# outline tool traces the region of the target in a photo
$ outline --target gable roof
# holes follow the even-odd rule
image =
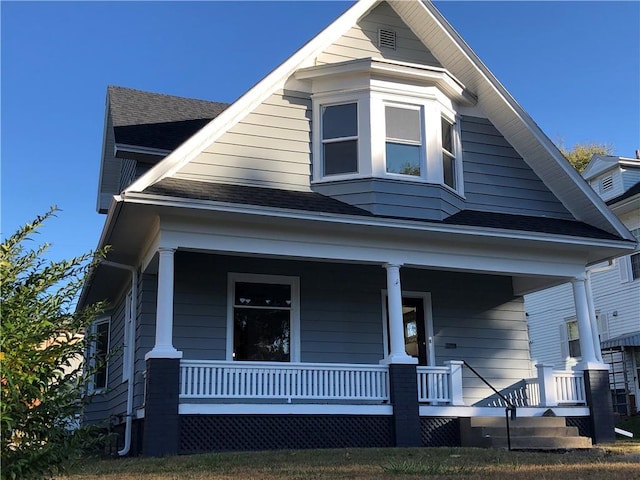
[[[116,144],[134,145],[163,150],[173,150],[226,109],[229,104],[147,92],[134,89],[116,86],[108,86],[109,108],[114,130]]]
[[[640,168],[640,161],[636,159],[614,156],[594,154],[585,168],[582,172],[581,176],[588,181],[609,170],[623,166],[627,168]]]
[[[479,105],[498,129],[547,186],[572,214],[576,219],[628,240],[632,240],[624,225],[611,213],[604,203],[567,161],[553,143],[506,90],[430,1],[388,1],[395,11],[445,68],[477,95]],[[232,105],[154,167],[127,188],[126,192],[141,192],[151,185],[176,172],[255,108],[277,89],[282,88],[289,77],[298,69],[311,66],[314,58],[322,51],[334,42],[362,17],[378,4],[379,0],[360,0],[318,35],[242,96]]]

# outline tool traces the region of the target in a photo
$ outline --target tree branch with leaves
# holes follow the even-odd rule
[[[48,212],[20,228],[0,244],[0,377],[1,397],[0,410],[2,479],[42,478],[58,471],[96,439],[90,429],[78,426],[79,415],[89,398],[85,393],[92,371],[81,361],[91,339],[88,333],[92,320],[106,307],[102,302],[77,310],[76,303],[86,277],[103,257],[104,252],[90,252],[68,260],[50,261],[44,258],[50,245],[46,243],[29,249],[35,233],[58,211],[53,206]]]

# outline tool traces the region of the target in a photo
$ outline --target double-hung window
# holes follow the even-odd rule
[[[321,113],[322,131],[322,145],[323,175],[328,176],[333,175],[358,173],[358,111],[357,102],[344,104],[324,106]]]
[[[298,279],[294,277],[263,275],[230,274],[230,310],[228,347],[231,352],[231,359],[238,361],[276,361],[281,362],[298,361],[299,354],[298,343],[299,334]]]
[[[407,175],[420,177],[422,175],[423,161],[421,109],[387,105],[385,105],[385,127],[386,132],[385,151],[386,173]]]

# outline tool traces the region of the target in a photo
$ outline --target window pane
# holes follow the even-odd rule
[[[569,353],[570,357],[577,358],[581,357],[581,354],[579,340],[571,340],[568,342],[569,346]]]
[[[567,329],[568,339],[571,340],[575,340],[579,338],[579,333],[577,321],[569,321],[571,322],[567,322]]]
[[[386,142],[386,169],[388,173],[394,173],[417,176],[421,176],[421,169],[420,165],[421,149],[420,145],[410,145]]]
[[[451,124],[443,118],[441,119],[442,127],[442,148],[451,153],[453,153],[452,132],[452,124]]]
[[[640,253],[636,253],[636,254],[631,255],[630,260],[631,260],[632,278],[634,280],[640,278]]]
[[[358,145],[357,140],[351,140],[341,142],[327,143],[323,145],[324,171],[324,175],[329,175],[349,173],[357,173],[358,169]]]
[[[109,322],[104,322],[96,325],[96,337],[95,342],[96,346],[95,353],[95,364],[96,368],[94,380],[94,388],[106,388],[107,365],[106,361],[108,352],[109,330]]]
[[[234,308],[234,359],[242,361],[275,361],[288,362],[290,358],[290,314],[288,310],[273,310]]]
[[[443,161],[444,183],[451,188],[455,188],[455,159],[443,153]]]
[[[418,110],[386,106],[385,111],[386,135],[387,139],[405,140],[419,143],[421,142],[420,123],[420,113]]]
[[[331,106],[324,107],[322,115],[322,139],[331,139],[357,136],[357,103]]]
[[[291,307],[291,285],[275,284],[252,283],[246,282],[236,282],[235,287],[235,305],[257,307],[263,306],[274,307]]]

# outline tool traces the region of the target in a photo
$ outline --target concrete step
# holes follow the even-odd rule
[[[580,437],[578,427],[567,427],[565,417],[521,417],[510,421],[511,448],[521,450],[548,450],[571,449],[584,449],[592,447],[592,440],[587,437]],[[504,417],[474,417],[460,420],[462,445],[490,448],[508,448],[506,429],[506,421]]]
[[[573,437],[529,437],[511,436],[511,448],[521,450],[548,450],[571,449],[588,449],[592,447],[592,442],[590,438],[577,436]],[[508,448],[507,436],[501,436],[499,437],[490,437],[490,445],[494,448]]]
[[[579,436],[579,432],[577,427],[556,426],[550,427],[542,426],[544,427],[523,427],[510,424],[510,432],[512,436],[527,437],[562,437]],[[502,427],[475,427],[483,437],[488,436],[502,436],[506,435],[506,429],[503,425]]]
[[[566,426],[566,421],[564,417],[541,417],[518,417],[514,420],[510,420],[510,425],[513,427],[562,427]],[[506,424],[506,420],[504,416],[500,417],[473,417],[469,419],[471,427],[497,427],[504,428]]]

